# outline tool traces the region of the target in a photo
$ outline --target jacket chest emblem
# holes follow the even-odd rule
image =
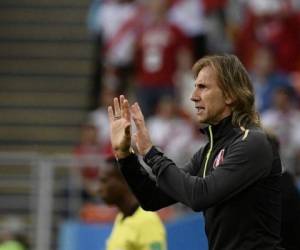
[[[225,149],[221,149],[218,154],[214,160],[213,167],[215,169],[221,164],[223,163],[224,159],[224,155]]]

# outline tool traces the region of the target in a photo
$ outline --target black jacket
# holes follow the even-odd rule
[[[282,242],[282,246],[287,250],[300,250],[300,239],[299,235],[300,229],[300,194],[298,190],[293,176],[289,172],[284,172],[281,179],[282,195],[282,223],[281,230]]]
[[[253,126],[247,130],[233,127],[231,121],[231,117],[227,117],[215,126],[209,126],[206,130],[209,140],[206,146],[198,151],[184,168],[178,168],[171,160],[166,157],[154,147],[150,151],[143,159],[151,168],[157,180],[152,180],[140,165],[137,156],[133,154],[126,158],[119,161],[121,170],[129,185],[144,209],[149,210],[156,210],[177,202],[181,202],[196,211],[203,211],[205,218],[205,228],[208,239],[209,249],[214,250],[269,250],[280,249],[281,198],[280,193],[281,162],[276,147],[272,145],[261,128]]]

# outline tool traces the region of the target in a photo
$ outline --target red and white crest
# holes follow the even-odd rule
[[[213,166],[214,169],[218,167],[219,165],[223,163],[224,159],[224,155],[225,149],[221,149],[216,157],[214,161]]]

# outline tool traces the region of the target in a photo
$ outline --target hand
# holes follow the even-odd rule
[[[143,156],[145,156],[148,151],[150,150],[153,145],[150,138],[149,133],[145,125],[145,122],[144,117],[138,104],[139,103],[134,103],[131,107],[130,111],[134,122],[136,126],[136,132],[134,135],[134,137],[136,144],[137,149],[139,153]]]
[[[114,152],[115,156],[119,159],[127,157],[130,153],[131,139],[131,128],[129,104],[127,99],[122,95],[118,98],[115,97],[113,101],[114,105],[114,108],[111,106],[108,107],[108,113],[110,125],[110,134],[112,147]]]

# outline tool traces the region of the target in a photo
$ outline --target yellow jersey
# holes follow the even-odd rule
[[[140,206],[132,216],[124,217],[120,212],[117,216],[114,223],[112,231],[106,243],[106,250],[166,250],[166,234],[164,226],[159,217],[156,213],[144,211]]]

